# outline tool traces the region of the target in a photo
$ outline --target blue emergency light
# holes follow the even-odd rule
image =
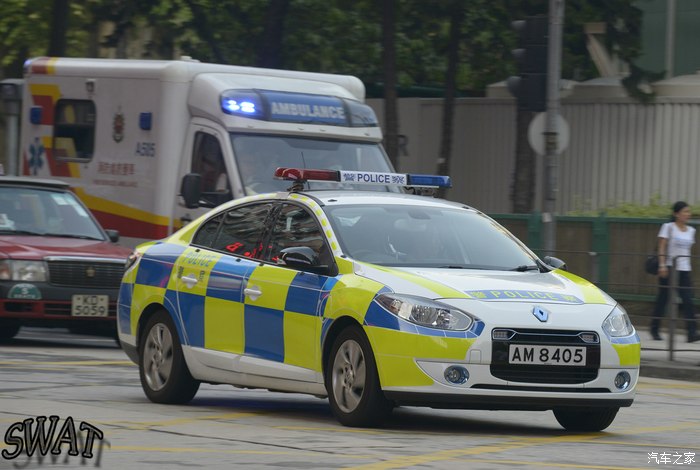
[[[448,188],[452,186],[450,176],[411,174],[404,174],[384,172],[372,172],[353,170],[334,170],[287,168],[277,168],[274,175],[276,179],[290,180],[298,182],[315,181],[331,181],[340,183],[386,185],[391,186],[430,187],[439,188]]]
[[[369,106],[357,101],[331,96],[302,93],[252,89],[250,90],[227,90],[221,94],[220,101],[222,111],[228,114],[267,121],[353,127],[378,127],[378,121],[374,112]]]

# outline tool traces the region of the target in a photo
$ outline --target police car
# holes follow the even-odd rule
[[[556,420],[567,430],[598,431],[610,426],[620,408],[632,405],[639,373],[640,340],[623,307],[592,284],[562,269],[562,263],[554,258],[540,259],[491,217],[463,204],[417,195],[385,191],[304,190],[306,181],[331,181],[355,185],[385,183],[403,186],[447,186],[448,177],[278,168],[275,177],[294,181],[289,191],[252,196],[221,205],[166,239],[139,246],[128,263],[118,301],[118,327],[123,348],[139,367],[142,386],[148,398],[156,403],[184,403],[192,400],[201,382],[328,396],[332,412],[344,426],[379,426],[395,406],[478,409],[553,410]],[[197,181],[182,186],[185,199],[197,199]]]

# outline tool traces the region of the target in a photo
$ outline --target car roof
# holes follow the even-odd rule
[[[304,191],[300,193],[314,198],[323,205],[348,205],[372,203],[390,205],[413,205],[439,207],[462,208],[474,209],[465,204],[432,197],[401,193],[386,192],[364,191],[332,190],[318,190],[316,191]]]
[[[50,189],[57,189],[64,190],[70,187],[68,183],[58,180],[16,176],[0,176],[0,185],[26,186],[39,187]]]

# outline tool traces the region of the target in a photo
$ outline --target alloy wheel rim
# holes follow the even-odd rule
[[[154,391],[159,391],[166,385],[170,377],[172,371],[173,349],[173,343],[172,336],[168,328],[163,323],[157,323],[150,331],[146,340],[144,351],[144,373],[147,384]]]
[[[342,412],[348,413],[353,412],[358,406],[365,390],[366,374],[366,364],[363,352],[361,347],[355,340],[348,340],[343,343],[338,350],[334,359],[332,371],[332,389],[335,401]]]

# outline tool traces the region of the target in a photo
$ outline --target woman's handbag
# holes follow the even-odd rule
[[[649,255],[646,259],[645,264],[645,271],[649,274],[654,275],[658,275],[659,262],[658,261],[658,254]]]
[[[658,275],[659,266],[658,255],[655,248],[653,255],[648,255],[645,261],[645,271],[649,274],[654,275]],[[673,226],[671,226],[669,230],[669,235],[666,252],[668,252],[668,249],[673,238]]]

